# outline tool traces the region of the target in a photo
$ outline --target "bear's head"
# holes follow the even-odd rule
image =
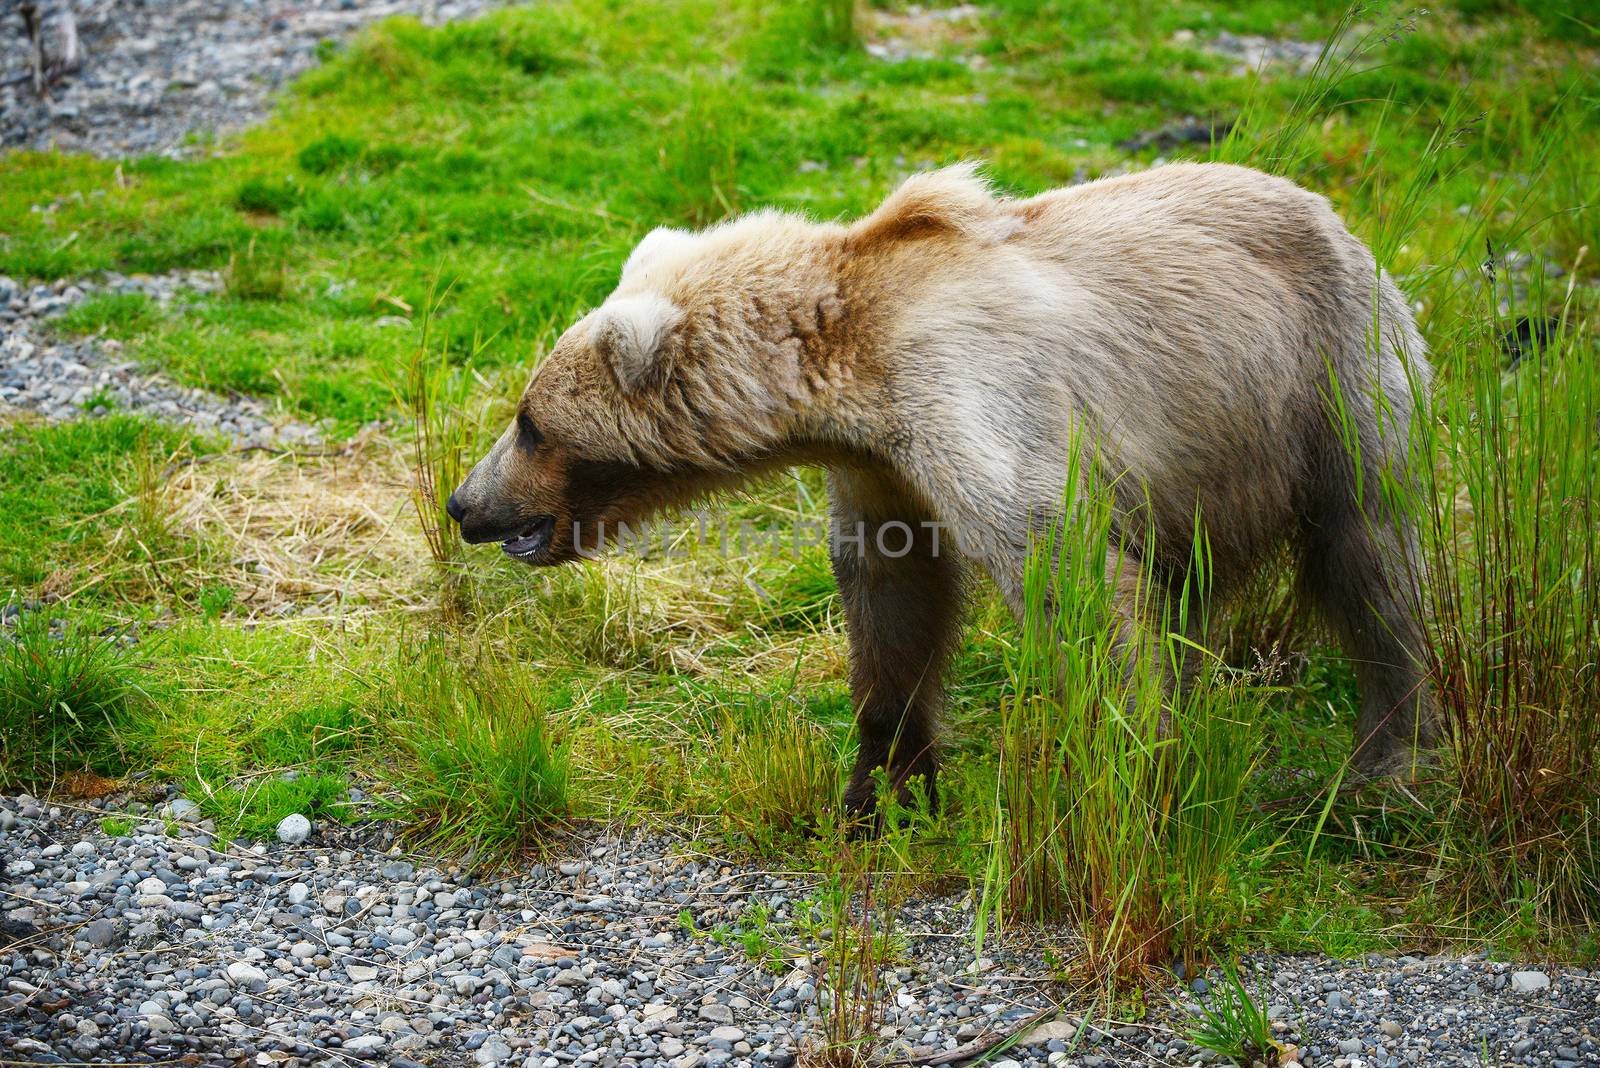
[[[767,210],[696,233],[663,228],[646,236],[627,260],[614,293],[562,335],[526,387],[511,425],[452,495],[447,508],[469,543],[502,542],[506,554],[529,563],[556,564],[597,551],[625,525],[774,469],[798,463],[874,462],[885,442],[895,441],[894,414],[880,388],[890,377],[893,310],[930,270],[961,270],[965,248],[994,246],[1015,231],[1016,219],[967,164],[908,178],[873,214],[845,227]]]
[[[647,236],[631,254],[613,294],[563,334],[532,376],[509,427],[450,497],[448,509],[468,543],[502,542],[508,556],[533,564],[557,564],[597,551],[627,525],[770,469],[797,462],[812,428],[818,392],[839,372],[833,357],[843,316],[836,278],[825,260],[830,228],[768,212],[697,234],[661,228]]]

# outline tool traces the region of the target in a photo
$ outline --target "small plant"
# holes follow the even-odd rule
[[[30,612],[19,617],[10,635],[0,635],[0,782],[11,784],[49,784],[68,771],[87,769],[103,772],[119,772],[128,753],[120,732],[129,711],[148,697],[138,684],[129,651],[116,637],[93,633],[80,626],[56,634],[45,616]]]
[[[1198,995],[1198,1013],[1192,1020],[1186,1033],[1190,1043],[1242,1064],[1259,1061],[1272,1065],[1278,1064],[1278,1049],[1266,1009],[1267,990],[1264,978],[1259,981],[1255,995],[1247,988],[1235,960],[1221,966],[1220,975],[1210,984],[1207,994]]]
[[[251,301],[281,301],[289,295],[288,273],[282,253],[258,244],[253,238],[243,251],[233,253],[223,273],[226,292],[235,299]]]
[[[725,779],[716,783],[717,805],[729,829],[757,847],[776,847],[780,841],[820,830],[836,803],[839,791],[838,770],[842,762],[836,740],[797,698],[792,677],[784,692],[772,697],[754,695],[723,708],[713,734],[715,755],[725,772]]]
[[[120,405],[115,392],[105,386],[94,391],[79,404],[79,410],[89,414],[101,414],[114,410]]]
[[[859,855],[847,844],[838,850],[836,870],[824,886],[822,894],[831,936],[824,949],[825,1045],[809,1062],[833,1068],[858,1068],[869,1063],[883,1013],[883,947],[893,941],[893,915],[879,907],[870,871],[860,865]]]
[[[254,175],[242,183],[235,194],[234,203],[239,210],[252,213],[274,215],[283,215],[290,211],[299,201],[301,194],[299,187],[291,181],[281,181]]]
[[[223,583],[211,583],[200,590],[197,598],[201,610],[207,619],[217,620],[227,613],[236,603],[237,595],[233,587]]]
[[[541,691],[524,670],[486,648],[467,658],[442,640],[431,639],[396,667],[392,728],[402,752],[396,773],[397,811],[410,824],[409,833],[433,847],[447,849],[485,863],[503,862],[539,844],[542,836],[564,821],[569,811],[570,747],[554,733],[548,718],[549,708],[566,700],[562,695]]]
[[[658,151],[659,173],[654,183],[658,208],[694,226],[704,226],[740,211],[739,172],[742,152],[748,141],[746,106],[741,96],[721,79],[696,79],[689,87],[686,105],[673,127],[671,137]]]
[[[129,519],[126,529],[143,548],[153,567],[160,567],[153,557],[156,552],[167,549],[173,540],[172,525],[173,510],[169,500],[167,469],[172,458],[152,435],[144,435],[132,455],[133,464]]]
[[[338,134],[328,134],[308,144],[299,151],[296,158],[300,167],[309,174],[324,175],[358,162],[367,148],[364,142]]]
[[[100,824],[102,831],[109,837],[116,838],[130,836],[135,826],[135,821],[129,817],[113,816],[102,817]]]
[[[149,327],[156,318],[157,305],[142,292],[97,292],[71,307],[50,321],[52,329],[65,335],[107,335],[120,338],[132,336]]]
[[[468,471],[482,419],[469,412],[471,379],[431,353],[431,327],[434,298],[430,296],[418,343],[414,349],[400,397],[413,422],[411,500],[431,555],[444,584],[444,607],[449,614],[459,607],[458,568],[463,546],[446,508],[449,497]],[[481,339],[473,345],[475,354],[482,344]]]
[[[860,48],[860,37],[855,18],[855,0],[809,0],[810,9],[807,15],[813,42],[819,46],[839,50]]]
[[[735,928],[722,923],[708,931],[699,929],[688,910],[680,912],[680,923],[692,937],[709,939],[723,945],[740,947],[749,960],[772,974],[784,974],[790,959],[797,953],[784,936],[782,925],[772,917],[770,907],[761,902],[752,902],[740,915]]]
[[[800,922],[809,923],[815,936],[823,941],[824,1045],[808,1054],[807,1063],[832,1068],[857,1068],[872,1063],[890,983],[889,971],[905,956],[906,942],[896,923],[896,904],[907,885],[908,842],[913,832],[926,829],[916,813],[900,806],[897,791],[882,774],[878,780],[878,810],[884,819],[884,835],[874,840],[857,840],[848,824],[829,828],[828,871]]]

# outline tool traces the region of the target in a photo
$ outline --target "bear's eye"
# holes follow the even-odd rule
[[[543,441],[543,437],[532,417],[525,410],[519,410],[516,417],[518,432],[518,443],[521,447],[532,450]]]

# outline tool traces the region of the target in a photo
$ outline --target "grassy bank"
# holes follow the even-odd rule
[[[406,820],[420,844],[453,843],[487,863],[532,847],[567,820],[671,821],[737,849],[848,875],[891,869],[902,883],[965,878],[1000,923],[1073,915],[1094,943],[1062,949],[1073,979],[1145,984],[1167,963],[1260,946],[1346,955],[1379,948],[1478,947],[1526,956],[1592,960],[1600,916],[1596,535],[1600,480],[1600,375],[1592,326],[1600,249],[1596,18],[1503,4],[1454,4],[1425,15],[1379,5],[1342,22],[1342,3],[997,4],[972,17],[836,5],[609,4],[581,1],[515,9],[440,30],[397,19],[372,27],[299,82],[271,121],[203,159],[108,162],[39,153],[0,158],[0,272],[24,279],[204,267],[225,272],[226,289],[168,310],[129,296],[92,299],[57,328],[112,338],[183,383],[253,394],[330,428],[332,455],[241,455],[123,415],[50,427],[15,415],[0,432],[0,580],[33,616],[65,619],[65,641],[26,635],[0,667],[0,752],[8,782],[66,787],[69,770],[175,778],[227,832],[258,837],[291,810],[333,820],[376,810]],[[551,574],[530,574],[437,534],[437,494],[413,494],[418,459],[448,491],[451,467],[497,432],[527,372],[562,328],[608,292],[633,241],[658,224],[698,225],[762,205],[839,218],[867,209],[910,170],[968,157],[1017,195],[1173,158],[1227,158],[1279,171],[1328,196],[1415,302],[1438,369],[1437,399],[1416,432],[1428,464],[1417,485],[1372,488],[1418,518],[1436,685],[1452,729],[1448,750],[1418,784],[1341,789],[1355,703],[1353,673],[1272,575],[1213,627],[1210,680],[1185,723],[1186,764],[1162,764],[1149,731],[1113,734],[1090,707],[1064,717],[1017,628],[988,589],[978,597],[952,676],[945,808],[863,859],[834,835],[839,771],[853,744],[842,624],[823,547],[739,535],[818,519],[826,504],[819,474],[802,470],[719,506],[708,536]],[[1223,46],[1248,35],[1337,45],[1256,69]],[[1062,777],[1059,752],[1107,774]],[[378,800],[375,808],[342,804],[352,784]],[[1105,682],[1103,649],[1079,667]]]

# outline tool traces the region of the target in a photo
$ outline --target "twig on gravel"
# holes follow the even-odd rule
[[[1064,1005],[1057,1003],[1040,1010],[1011,1028],[990,1033],[950,1050],[928,1056],[897,1059],[883,1062],[881,1068],[931,1068],[935,1066],[959,1063],[979,1058],[1001,1046],[1021,1037],[1060,1012]]]

